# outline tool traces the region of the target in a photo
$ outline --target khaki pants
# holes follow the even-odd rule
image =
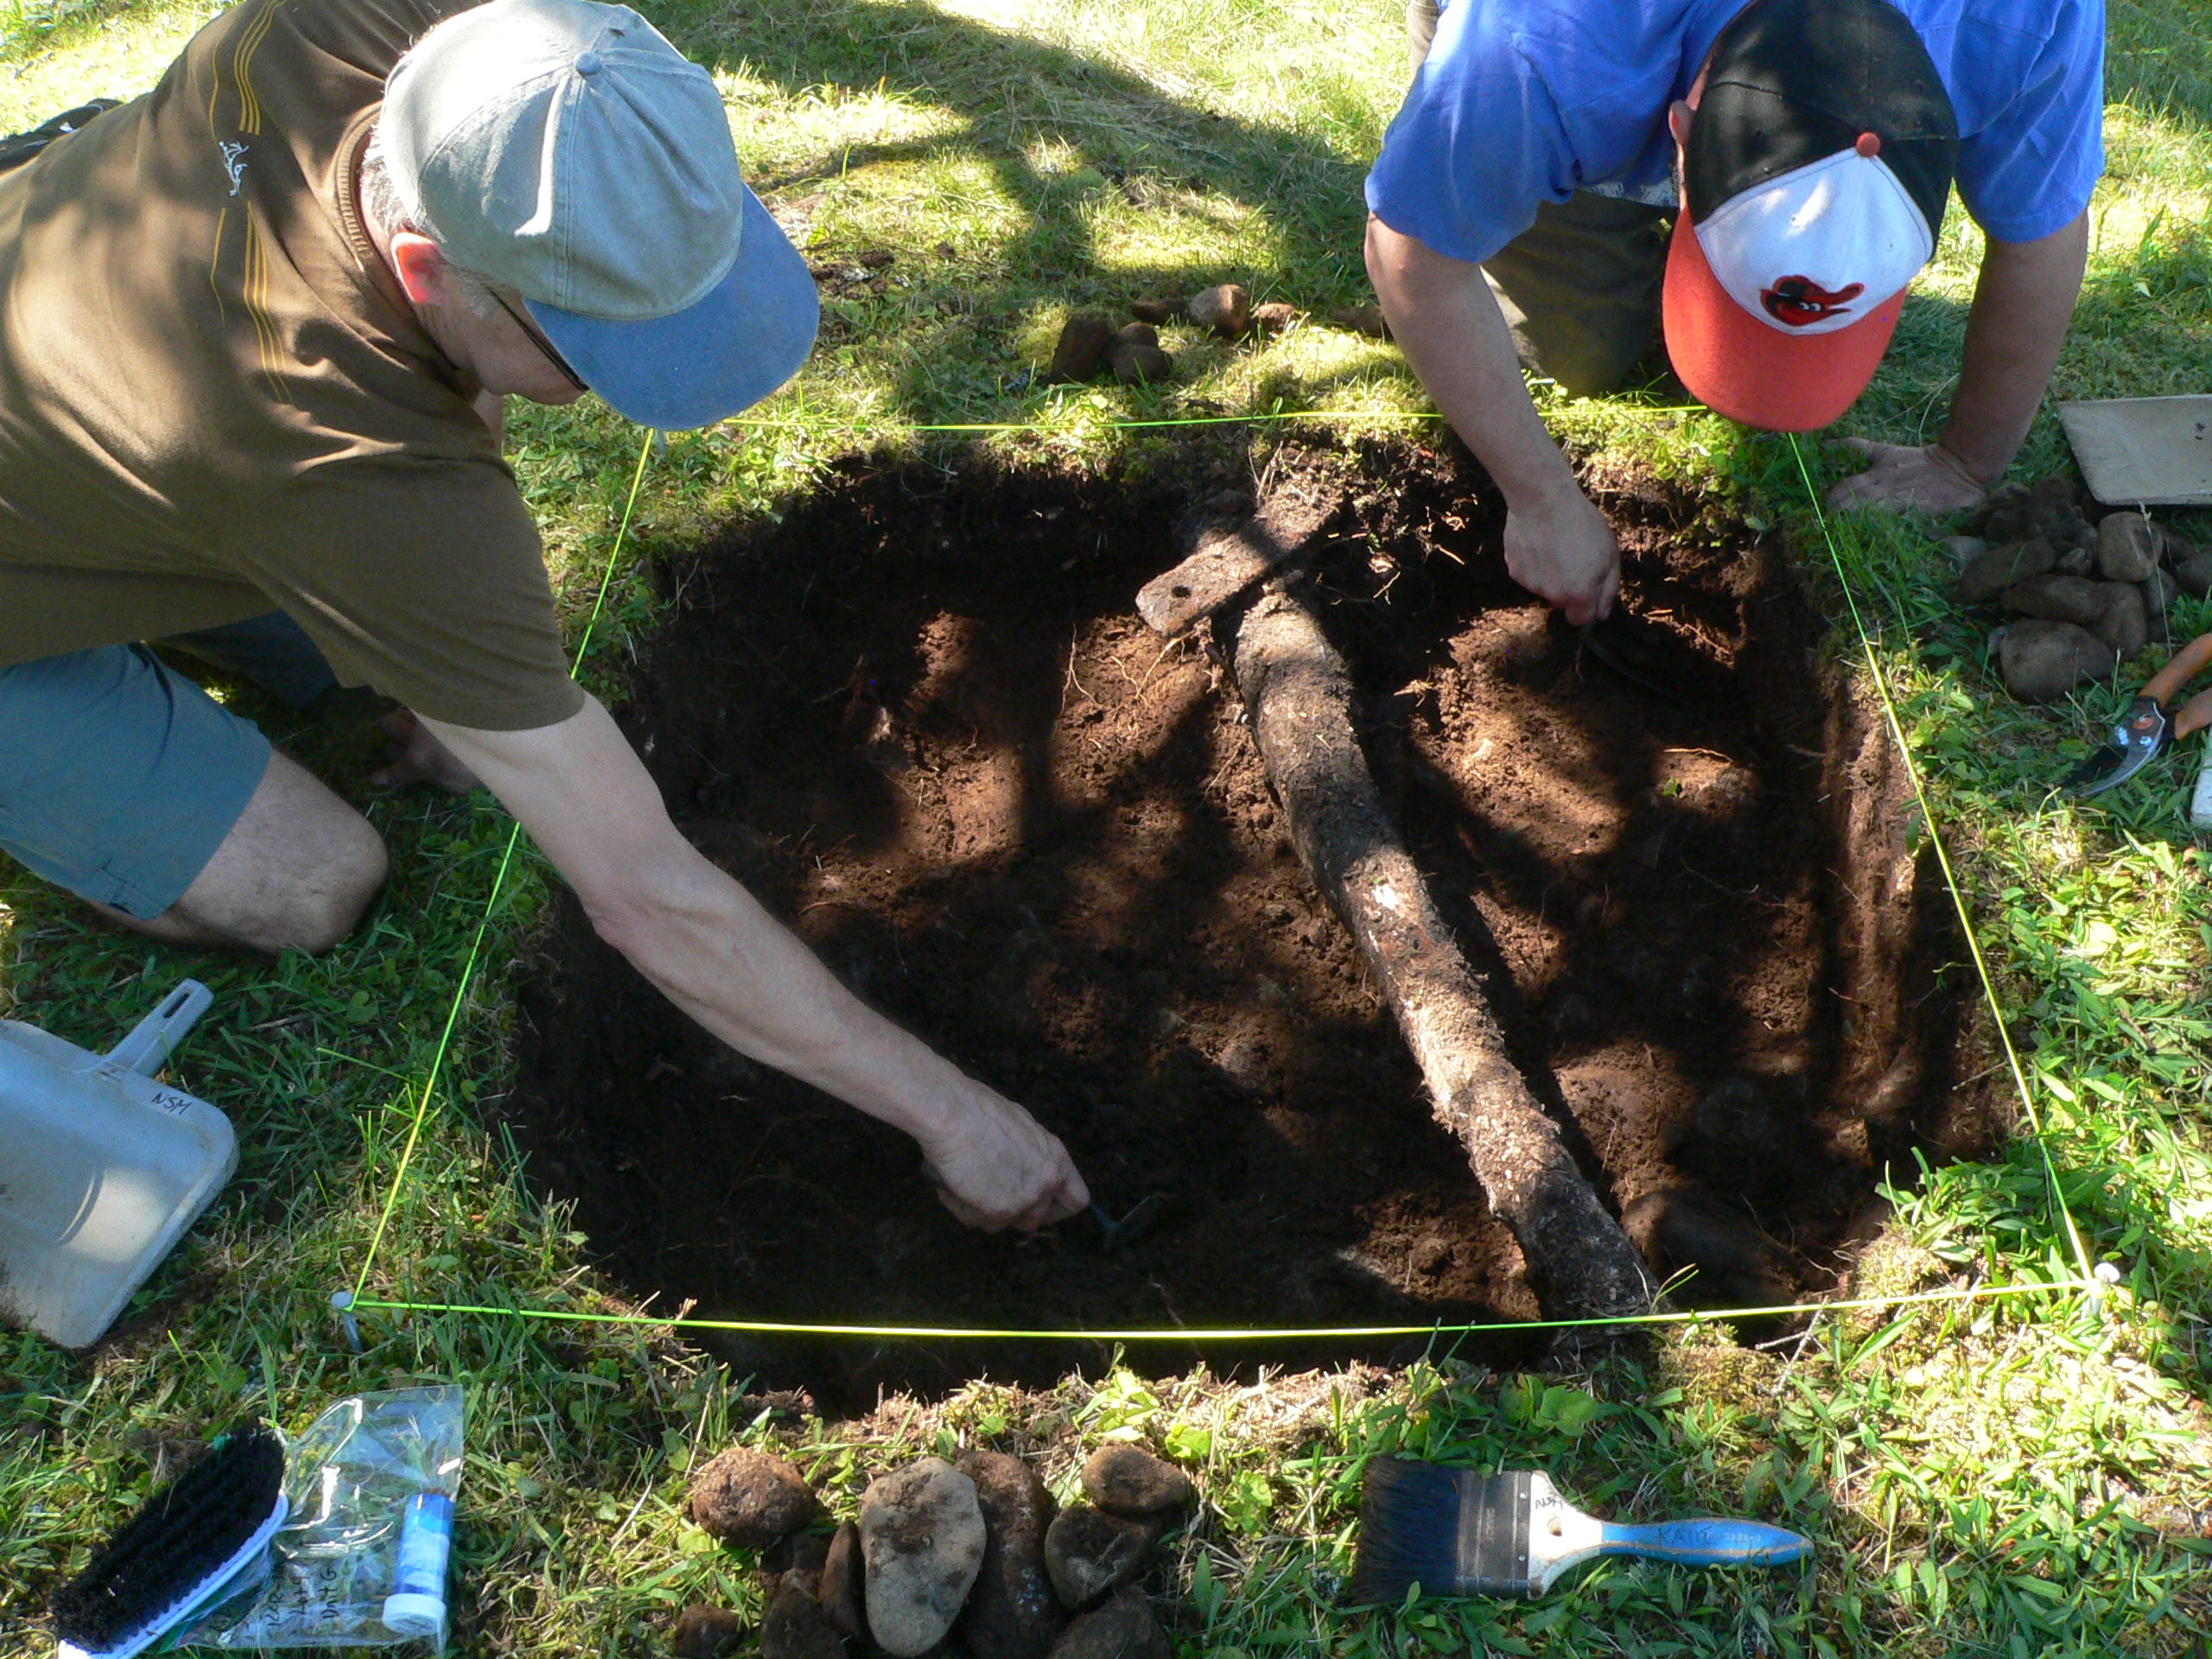
[[[1511,331],[1522,364],[1577,396],[1616,391],[1659,339],[1660,300],[1672,213],[1667,209],[1580,191],[1566,203],[1540,203],[1535,225],[1483,264],[1485,276]],[[1408,0],[1407,22],[1410,63],[1417,71],[1432,43],[1439,14],[1436,0]]]

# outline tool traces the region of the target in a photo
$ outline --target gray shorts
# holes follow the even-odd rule
[[[86,899],[149,919],[166,912],[199,875],[237,823],[266,771],[271,747],[256,725],[229,711],[145,646],[119,644],[0,668],[0,849],[35,874]],[[335,681],[314,645],[290,620],[274,614],[165,643],[254,679],[284,701],[304,704]]]

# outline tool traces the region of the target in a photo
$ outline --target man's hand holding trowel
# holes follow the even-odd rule
[[[2134,776],[2175,742],[2212,724],[2212,689],[2199,692],[2175,711],[2168,708],[2171,699],[2198,673],[2212,664],[2212,634],[2205,634],[2186,644],[2154,675],[2107,739],[2067,780],[2067,792],[2083,798],[2102,793]],[[2212,829],[2212,763],[2200,768],[2190,808],[2191,823],[2200,829]]]

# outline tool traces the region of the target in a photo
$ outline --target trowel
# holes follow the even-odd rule
[[[98,1055],[22,1022],[0,1020],[0,1319],[26,1325],[67,1349],[96,1342],[235,1170],[238,1145],[229,1120],[215,1107],[155,1079],[173,1049],[213,1000],[207,987],[189,979],[178,984],[110,1053]]]
[[[1582,625],[1577,644],[1578,653],[1585,652],[1629,684],[1679,707],[1697,707],[1716,699],[1715,666],[1665,626],[1620,607],[1604,619]]]
[[[2174,742],[2212,724],[2212,690],[2199,693],[2177,711],[2169,712],[2168,701],[2212,660],[2212,634],[2206,634],[2182,647],[2149,681],[2104,743],[2069,775],[2064,785],[2068,792],[2082,798],[2098,795],[2133,778]],[[2202,827],[2212,817],[2212,786],[2200,777],[2191,821]]]
[[[1104,1248],[1110,1252],[1133,1244],[1150,1232],[1160,1218],[1165,1206],[1161,1196],[1156,1193],[1146,1197],[1118,1220],[1113,1218],[1096,1202],[1090,1205],[1090,1213],[1099,1224]]]

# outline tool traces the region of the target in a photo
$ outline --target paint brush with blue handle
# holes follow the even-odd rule
[[[1812,1552],[1809,1539],[1757,1522],[1709,1517],[1631,1526],[1603,1522],[1570,1507],[1541,1471],[1508,1471],[1491,1475],[1430,1463],[1377,1459],[1367,1467],[1362,1504],[1362,1527],[1351,1592],[1355,1603],[1399,1603],[1415,1583],[1428,1596],[1532,1597],[1545,1592],[1569,1569],[1602,1555],[1631,1555],[1692,1566],[1777,1566],[1802,1560]]]

